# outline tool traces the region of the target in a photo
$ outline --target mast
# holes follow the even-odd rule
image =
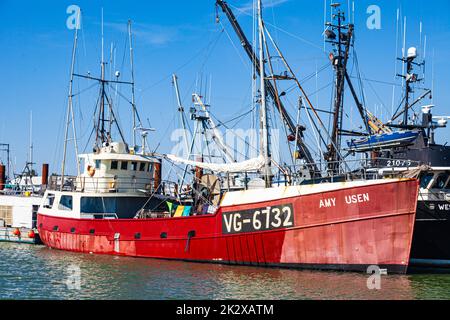
[[[100,115],[99,119],[101,131],[97,134],[97,147],[101,147],[104,142],[108,141],[107,133],[105,129],[105,121],[106,123],[105,114],[105,98],[106,94],[105,87],[106,82],[105,81],[105,67],[106,63],[104,59],[104,16],[103,9],[102,7],[101,26],[101,43],[102,47],[101,58],[101,86]],[[111,118],[108,122],[111,123]],[[101,144],[98,144],[99,139]]]
[[[106,69],[106,63],[104,59],[104,33],[103,12],[102,8],[102,25],[101,29],[102,35],[102,50],[101,73],[101,77],[100,79],[89,76],[86,76],[75,74],[75,76],[88,79],[93,80],[100,82],[100,96],[99,103],[100,101],[99,115],[97,120],[96,131],[95,149],[97,150],[102,147],[104,143],[110,143],[112,139],[111,133],[112,129],[112,124],[115,124],[119,132],[121,139],[125,144],[125,139],[121,129],[118,124],[117,119],[114,113],[112,100],[108,96],[106,92],[106,86],[112,83],[119,84],[125,84],[132,85],[132,83],[130,82],[106,80],[105,67]],[[109,120],[106,119],[106,107],[108,107],[109,115]],[[109,131],[106,130],[105,122],[109,122]]]
[[[265,75],[265,69],[264,46],[265,41],[263,20],[262,17],[262,4],[261,0],[258,0],[258,17],[259,39],[259,61],[260,65],[259,69],[260,85],[260,132],[260,154],[264,157],[265,161],[264,171],[263,174],[265,182],[266,188],[271,187],[271,154],[269,142],[269,126],[267,116],[267,109]]]
[[[403,115],[403,126],[408,126],[408,119],[410,104],[410,95],[413,91],[412,87],[412,83],[419,81],[417,74],[413,74],[414,65],[414,61],[417,56],[416,48],[410,48],[408,51],[407,56],[402,58],[401,60],[406,66],[406,75],[401,75],[405,80],[405,101]]]
[[[329,146],[326,160],[334,163],[341,160],[339,155],[341,144],[341,137],[340,130],[342,129],[343,107],[346,70],[352,33],[352,28],[348,26],[343,26],[342,24],[345,19],[344,14],[338,9],[340,5],[338,4],[332,4],[332,8],[336,9],[337,13],[333,14],[332,17],[337,20],[337,24],[328,23],[327,25],[337,32],[337,36],[328,36],[329,40],[331,38],[335,47],[335,54],[337,55],[330,54],[330,58],[335,70],[335,92],[334,103],[333,120],[331,134],[331,142]],[[348,33],[344,33],[344,29],[348,29]],[[332,164],[332,169],[336,169],[334,164]],[[326,34],[334,31],[327,30]]]
[[[326,29],[325,34],[326,42],[331,43],[334,47],[334,51],[330,53],[329,58],[335,70],[335,88],[332,126],[330,143],[328,146],[328,151],[325,155],[325,159],[329,162],[329,168],[335,172],[339,169],[338,162],[342,160],[341,149],[342,135],[347,133],[360,135],[360,133],[349,131],[343,129],[344,100],[345,92],[345,84],[347,83],[368,135],[373,133],[369,123],[369,119],[367,111],[365,107],[360,101],[347,69],[350,51],[353,45],[354,29],[354,24],[350,23],[346,23],[345,13],[340,10],[340,4],[336,3],[331,4],[332,10],[331,19],[335,21],[326,23]]]
[[[411,102],[411,94],[414,93],[413,84],[419,82],[423,81],[423,78],[419,78],[418,74],[414,72],[414,67],[424,67],[425,63],[424,61],[420,62],[415,62],[418,56],[417,50],[414,46],[405,51],[404,57],[396,59],[403,63],[403,69],[407,73],[403,74],[397,74],[397,77],[403,78],[404,82],[401,83],[405,91],[405,95],[402,102],[404,102],[403,109],[401,109],[402,104],[397,108],[396,112],[392,118],[391,118],[389,126],[391,127],[403,129],[410,129],[418,127],[422,127],[414,124],[408,124],[409,110],[413,108],[415,105],[428,96],[432,97],[432,90],[428,89],[420,96],[418,98]],[[391,124],[398,118],[403,115],[403,119],[400,125]]]
[[[33,164],[33,135],[33,114],[31,110],[30,112],[30,125],[29,140],[30,144],[29,145],[29,159],[30,171],[32,170]]]
[[[77,170],[78,176],[80,173],[80,168],[78,158],[78,150],[74,119],[73,104],[73,89],[74,73],[76,54],[77,50],[78,34],[78,28],[75,28],[74,42],[72,52],[72,57],[70,73],[69,91],[68,98],[68,105],[67,109],[66,122],[64,143],[63,158],[61,170],[61,191],[64,185],[65,172],[65,168],[67,152],[67,148],[69,127],[70,117],[72,118],[72,126],[74,138],[76,157]],[[79,12],[77,21],[80,21],[80,12]]]
[[[186,150],[188,153],[189,151],[189,146],[187,134],[187,128],[185,119],[184,108],[182,105],[178,84],[178,80],[177,76],[173,73],[172,77],[176,95],[178,107],[178,110],[180,114],[180,118],[183,129],[183,133]]]
[[[134,85],[134,82],[118,81],[120,73],[116,73],[117,80],[106,80],[106,65],[104,51],[104,27],[103,10],[102,8],[101,27],[101,74],[100,78],[94,77],[89,74],[87,75],[75,74],[75,65],[78,40],[78,28],[75,28],[74,42],[72,52],[72,59],[70,73],[70,77],[68,101],[68,105],[66,117],[63,158],[61,172],[61,190],[63,189],[65,177],[65,170],[67,154],[67,147],[70,121],[72,121],[73,136],[75,148],[77,169],[78,175],[80,175],[80,163],[78,157],[78,147],[74,114],[73,105],[73,87],[74,77],[97,81],[100,83],[100,96],[97,103],[99,103],[97,123],[95,125],[96,136],[95,141],[94,150],[98,150],[105,143],[110,143],[111,139],[112,125],[115,124],[121,139],[125,144],[125,139],[114,112],[112,101],[108,96],[106,92],[106,86],[111,86],[111,84],[119,84]],[[109,110],[109,120],[106,119],[106,106]],[[109,130],[107,131],[106,125],[107,121],[109,125]],[[136,113],[137,119],[140,118]]]

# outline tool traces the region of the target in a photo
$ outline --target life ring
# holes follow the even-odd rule
[[[87,168],[88,175],[91,177],[93,177],[95,174],[95,169],[94,167],[89,165]]]

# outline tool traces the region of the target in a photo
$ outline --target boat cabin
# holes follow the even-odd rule
[[[107,193],[136,193],[140,194],[153,192],[155,185],[154,181],[160,178],[155,176],[161,174],[155,170],[155,163],[160,165],[160,160],[148,156],[130,153],[126,145],[122,143],[111,143],[110,145],[102,147],[98,152],[89,154],[79,155],[82,162],[82,173],[77,177],[74,190],[84,192]]]
[[[124,193],[118,194],[109,194],[78,192],[56,191],[48,190],[45,195],[41,206],[39,210],[40,214],[76,219],[131,219],[136,218],[137,214],[142,210],[162,211],[165,207],[165,202],[158,198],[150,202],[148,197]]]
[[[420,194],[421,200],[443,200],[447,201],[450,200],[450,168],[433,168],[420,174],[419,178],[420,182]]]

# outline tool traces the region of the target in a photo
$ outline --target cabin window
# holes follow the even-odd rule
[[[73,197],[64,195],[65,196],[61,196],[61,197],[58,208],[60,210],[68,211],[72,211],[73,207]]]
[[[118,168],[118,161],[112,161],[111,164],[111,170],[117,170]]]
[[[152,172],[153,166],[154,165],[150,164],[148,166],[148,172]]]
[[[429,173],[422,175],[420,178],[420,187],[424,189],[427,188],[431,180],[433,179],[434,175],[433,173]]]
[[[96,169],[100,169],[101,164],[101,160],[95,160],[95,167]]]
[[[128,162],[126,161],[122,161],[121,164],[121,170],[128,170]]]
[[[445,189],[443,188],[447,185],[446,184],[449,177],[449,174],[447,173],[441,173],[436,180],[432,188],[441,189]]]
[[[137,171],[138,165],[138,163],[136,162],[131,162],[131,170],[133,171]]]
[[[0,205],[0,221],[2,221],[4,222],[4,226],[12,226],[13,222],[13,208],[12,206],[8,206]]]
[[[94,214],[116,213],[116,202],[114,198],[94,197],[82,197],[80,203],[81,213]]]
[[[145,171],[146,165],[146,163],[142,162],[140,164],[140,171]]]
[[[48,194],[44,204],[44,208],[51,209],[52,209],[54,203],[55,197],[55,195],[53,194]]]

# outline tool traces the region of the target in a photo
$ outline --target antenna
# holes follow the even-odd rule
[[[101,38],[102,38],[101,42],[102,50],[101,54],[102,54],[101,58],[101,62],[103,65],[104,61],[104,10],[102,6],[101,11]]]
[[[435,50],[433,47],[432,67],[432,94],[431,101],[433,105],[434,103],[434,94],[435,78]]]
[[[355,1],[353,1],[352,4],[352,20],[351,20],[354,25],[355,23]]]
[[[327,0],[324,0],[324,20],[323,22],[325,26],[327,21],[326,15],[327,17]],[[324,30],[323,37],[323,44],[324,46],[323,51],[326,52],[326,35],[325,33],[328,27]]]
[[[348,0],[348,7],[349,17],[349,21],[352,21],[351,13],[352,14],[350,3],[350,0]]]
[[[424,38],[423,55],[423,74],[422,78],[425,79],[426,73],[426,57],[427,51],[426,53],[427,47],[427,35],[425,35]]]
[[[133,48],[132,27],[132,21],[130,20],[129,19],[128,24],[129,43],[130,49],[130,61],[131,67],[132,97],[132,104],[133,126],[133,148],[136,148],[136,111],[135,90],[135,85],[134,64],[134,53]]]
[[[400,10],[401,9],[397,8],[396,31],[396,36],[395,55],[395,64],[394,83],[395,81],[397,76],[398,70],[397,55],[398,55],[399,35],[399,30],[400,14]],[[394,108],[396,93],[396,86],[397,85],[393,84],[392,88],[392,92],[391,111],[391,115],[395,114],[394,113]]]
[[[427,49],[427,35],[425,35],[424,40],[423,54],[424,60],[426,59]]]
[[[422,21],[420,21],[419,28],[420,32],[419,30],[419,48],[422,48],[422,39],[423,29],[423,25]]]
[[[402,58],[405,58],[406,56],[406,36],[407,22],[407,18],[405,15],[404,20],[403,37],[403,45],[402,54]],[[402,75],[406,74],[405,73],[405,64],[403,64],[402,67]],[[402,88],[404,88],[404,83],[402,83]]]

